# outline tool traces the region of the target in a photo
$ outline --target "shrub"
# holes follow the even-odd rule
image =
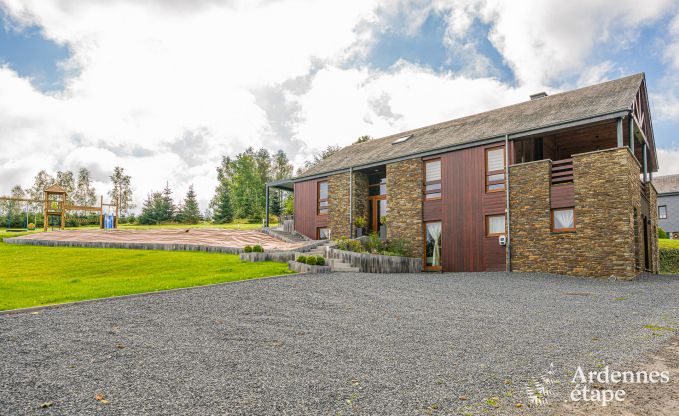
[[[316,256],[316,264],[320,266],[324,266],[325,264],[325,259],[322,257],[318,256],[317,258]]]
[[[406,256],[410,254],[410,245],[407,241],[402,238],[395,238],[388,241],[386,245],[385,250],[393,253],[395,253],[391,255],[398,256]]]
[[[315,265],[317,264],[317,260],[316,256],[308,256],[306,260],[306,264],[311,265]]]
[[[679,274],[679,249],[664,248],[660,248],[660,272],[667,274]]]
[[[662,228],[658,227],[658,238],[661,239],[666,239],[668,238],[667,234]]]
[[[349,251],[355,252],[359,253],[364,251],[361,242],[358,240],[348,240],[346,249]]]
[[[378,233],[374,232],[370,234],[367,244],[367,248],[369,252],[374,253],[378,253],[382,248],[382,243],[380,239]]]
[[[354,221],[354,225],[358,228],[362,229],[366,227],[367,223],[367,219],[365,217],[361,216],[357,217],[356,217]]]
[[[301,255],[299,256],[298,256],[296,261],[300,263],[306,263],[307,257],[305,255]]]
[[[35,230],[35,228],[36,228],[34,223],[29,223],[28,225],[28,229],[31,230]]]
[[[253,250],[252,246],[246,245],[244,248],[244,252],[247,253],[251,253]]]
[[[256,245],[252,247],[252,251],[255,252],[260,253],[264,252],[264,250],[262,246],[260,245]]]
[[[348,248],[348,241],[345,237],[339,238],[341,239],[336,240],[337,248],[340,250],[346,251]]]

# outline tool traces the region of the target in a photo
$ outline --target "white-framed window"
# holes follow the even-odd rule
[[[559,209],[554,209],[551,211],[552,227],[552,232],[570,232],[575,231],[575,219],[574,208],[561,208]]]
[[[505,223],[505,214],[500,215],[490,215],[486,216],[486,235],[490,237],[491,236],[498,236],[506,234]]]
[[[658,218],[661,219],[667,219],[667,206],[663,205],[659,206],[658,207]]]

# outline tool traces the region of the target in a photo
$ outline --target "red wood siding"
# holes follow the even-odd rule
[[[550,191],[551,209],[559,208],[563,208],[574,207],[574,186],[571,182],[571,184],[567,184],[552,186]]]
[[[442,202],[441,198],[436,200],[424,201],[423,204],[423,219],[425,222],[430,221],[440,221],[442,217]]]
[[[505,249],[498,244],[498,237],[486,237],[485,216],[489,214],[503,214],[505,210],[505,192],[485,193],[485,148],[496,147],[496,144],[491,146],[471,148],[441,155],[442,165],[442,187],[443,191],[442,206],[442,254],[443,270],[452,272],[471,271],[505,270]]]
[[[295,230],[301,234],[313,239],[317,239],[317,228],[328,226],[328,215],[317,215],[317,197],[318,187],[317,183],[327,179],[318,179],[294,183],[294,194],[295,198],[294,205],[294,220]]]

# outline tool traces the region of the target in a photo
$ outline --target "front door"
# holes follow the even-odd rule
[[[386,195],[380,195],[369,197],[369,228],[371,233],[375,232],[379,234],[380,238],[386,238],[386,226],[381,219],[387,215],[387,206]]]

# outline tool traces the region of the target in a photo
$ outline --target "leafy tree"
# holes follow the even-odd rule
[[[179,215],[181,218],[180,222],[192,224],[196,224],[202,219],[200,209],[197,201],[196,194],[192,184],[189,188],[183,203],[182,207],[179,211]]]
[[[294,195],[291,195],[286,199],[285,204],[285,208],[284,213],[288,215],[292,215],[294,212]]]
[[[301,174],[320,163],[322,161],[328,158],[338,152],[342,147],[335,145],[330,145],[324,150],[318,154],[314,154],[313,159],[305,162],[303,168],[298,169],[298,174]]]
[[[74,200],[77,205],[92,206],[96,205],[96,191],[91,183],[90,173],[87,168],[81,168],[78,172],[77,184],[74,195]]]
[[[121,216],[127,216],[131,210],[136,206],[133,203],[133,193],[131,185],[131,176],[124,174],[124,168],[116,166],[113,173],[110,177],[112,184],[112,189],[107,193],[113,202],[118,204]]]
[[[44,197],[44,190],[55,182],[54,178],[50,175],[44,170],[40,170],[35,177],[33,186],[30,188],[29,192],[31,199],[42,200]]]
[[[254,149],[250,146],[245,152],[238,154],[233,162],[233,176],[230,182],[230,187],[235,216],[242,219],[259,220],[264,217],[264,187],[267,176],[269,159],[267,151],[260,151],[255,153]]]
[[[355,144],[357,144],[366,142],[373,139],[372,138],[372,137],[368,135],[363,135],[359,137],[358,138],[354,143]]]
[[[22,185],[15,185],[11,190],[11,197],[16,198],[25,198],[26,194],[24,190],[21,186]]]
[[[72,203],[75,201],[74,196],[76,187],[73,172],[69,171],[58,171],[56,177],[56,183],[60,186],[66,191],[67,195],[67,200]]]
[[[293,167],[284,151],[278,150],[274,155],[272,159],[271,174],[271,179],[275,180],[279,180],[291,177],[293,172]],[[275,189],[270,192],[271,208],[271,213],[275,215],[280,216],[282,213],[287,195],[283,190]]]

